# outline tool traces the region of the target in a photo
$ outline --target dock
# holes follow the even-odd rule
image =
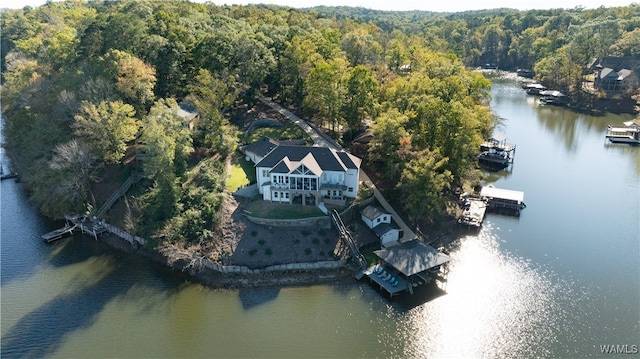
[[[513,211],[518,215],[522,209],[526,208],[524,201],[524,192],[512,190],[496,188],[491,185],[482,188],[480,192],[480,197],[487,201],[488,208],[500,210],[500,209]]]
[[[465,198],[463,201],[463,212],[461,216],[458,220],[459,223],[473,227],[481,227],[485,216],[487,207],[487,203],[484,199],[480,198]]]
[[[413,294],[413,289],[418,286],[430,283],[436,280],[446,282],[447,272],[446,264],[451,260],[449,256],[419,240],[412,240],[399,245],[374,251],[374,254],[380,258],[381,262],[366,269],[364,273],[369,279],[392,297],[407,291]]]
[[[42,238],[46,243],[50,243],[68,236],[72,235],[73,231],[79,226],[75,224],[71,225],[67,222],[64,227],[55,230],[42,235]]]
[[[480,153],[478,157],[479,163],[489,167],[501,169],[507,167],[512,164],[515,156],[516,144],[511,144],[506,142],[507,138],[502,135],[497,135],[488,139],[480,145]]]
[[[8,174],[3,174],[0,176],[0,180],[2,180],[14,178],[18,179],[18,174],[16,173],[10,173]]]

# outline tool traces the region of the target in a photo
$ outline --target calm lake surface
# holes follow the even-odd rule
[[[480,233],[464,235],[450,251],[454,259],[446,288],[427,288],[412,296],[389,300],[363,281],[348,285],[215,291],[191,282],[149,261],[115,251],[98,241],[80,235],[46,246],[38,236],[61,225],[44,220],[29,204],[22,185],[6,179],[1,185],[1,357],[139,357],[431,357],[472,358],[581,357],[602,356],[600,345],[639,345],[640,339],[640,147],[608,144],[604,136],[607,124],[619,124],[633,117],[629,115],[590,116],[551,106],[539,106],[534,97],[527,96],[513,77],[494,78],[492,109],[503,119],[497,131],[517,145],[514,166],[508,171],[487,174],[486,181],[502,188],[524,191],[527,207],[519,217],[489,214]]]

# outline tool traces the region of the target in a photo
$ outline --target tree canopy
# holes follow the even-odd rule
[[[58,218],[66,211],[92,207],[90,191],[104,165],[123,165],[127,150],[145,150],[148,157],[142,163],[150,185],[142,200],[140,223],[147,235],[166,234],[169,225],[187,238],[212,236],[227,156],[237,147],[236,128],[231,122],[231,110],[239,103],[251,104],[260,93],[307,114],[310,121],[328,130],[346,146],[354,133],[369,127],[374,134],[366,164],[406,200],[399,204],[413,218],[429,217],[444,210],[447,191],[472,175],[474,154],[482,138],[489,134],[494,123],[488,108],[490,81],[468,69],[491,62],[506,70],[535,69],[538,79],[580,97],[580,79],[592,58],[604,56],[639,56],[640,5],[587,10],[582,8],[520,11],[511,8],[455,13],[391,12],[345,7],[319,7],[299,10],[276,6],[223,6],[176,1],[147,1],[87,2],[70,0],[14,10],[3,10],[0,17],[1,34],[2,108],[5,124],[7,149],[32,191],[33,202],[46,214]],[[186,120],[178,115],[180,103],[196,107],[198,117]],[[66,168],[80,175],[62,178]]]

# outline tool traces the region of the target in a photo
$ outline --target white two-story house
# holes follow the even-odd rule
[[[329,204],[344,205],[347,198],[355,198],[358,191],[361,159],[346,152],[323,147],[289,146],[282,145],[273,149],[256,164],[256,175],[258,188],[264,200],[283,203],[300,203],[304,205],[316,205],[322,202]]]

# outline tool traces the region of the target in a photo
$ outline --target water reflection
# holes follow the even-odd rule
[[[524,259],[504,254],[499,248],[498,238],[487,225],[477,236],[463,237],[452,253],[454,259],[449,277],[447,295],[407,312],[407,327],[400,331],[411,334],[404,356],[415,357],[490,357],[512,358],[549,356],[552,343],[557,341],[554,328],[563,317],[563,312],[554,300],[557,295],[558,286]]]
[[[555,142],[561,143],[567,152],[575,152],[587,136],[596,133],[604,138],[606,126],[612,124],[618,124],[633,119],[633,114],[616,114],[608,113],[601,115],[591,115],[583,113],[564,107],[539,105],[537,96],[528,95],[518,84],[517,77],[514,73],[501,72],[489,73],[494,88],[493,92],[492,107],[493,112],[511,121],[520,121],[526,118],[537,118],[539,124],[549,133],[553,135],[551,142]],[[508,123],[502,120],[496,128],[508,134]],[[523,99],[527,106],[523,108]]]
[[[254,288],[243,288],[239,290],[239,297],[244,309],[247,310],[267,303],[276,299],[279,295],[280,289],[276,287],[271,288],[262,288],[258,289]]]

